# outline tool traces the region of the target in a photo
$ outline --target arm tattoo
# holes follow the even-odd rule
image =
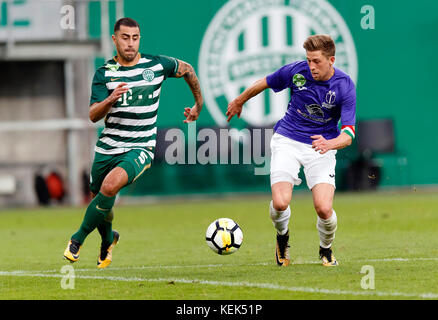
[[[183,61],[179,60],[179,64],[178,69],[175,76],[178,78],[183,77],[189,86],[195,99],[195,101],[199,108],[202,108],[203,103],[203,99],[202,95],[199,81],[195,72],[195,71],[191,65]]]

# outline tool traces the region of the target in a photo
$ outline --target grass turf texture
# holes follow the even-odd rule
[[[276,267],[274,259],[275,233],[268,214],[269,198],[264,196],[251,198],[190,201],[136,206],[116,205],[114,227],[122,236],[113,253],[113,263],[106,270],[98,270],[95,266],[101,240],[96,230],[89,236],[81,250],[80,260],[73,265],[62,259],[62,255],[70,236],[81,223],[85,208],[50,208],[26,210],[15,209],[0,212],[0,231],[2,235],[0,269],[0,299],[176,299],[180,300],[199,299],[348,299],[438,299],[438,272],[436,266],[438,259],[438,221],[437,217],[438,199],[436,193],[416,192],[399,193],[336,194],[334,205],[338,218],[338,228],[333,250],[341,266],[334,268],[323,268],[318,261],[319,239],[315,225],[316,219],[310,193],[295,194],[292,202],[291,231],[291,251],[292,265],[287,268]],[[230,256],[219,256],[208,248],[204,239],[207,226],[214,220],[221,217],[233,218],[243,228],[244,240],[241,249]],[[66,265],[74,266],[75,276],[74,290],[61,289],[61,268]],[[362,270],[363,265],[371,265],[375,271],[375,290],[361,289]]]

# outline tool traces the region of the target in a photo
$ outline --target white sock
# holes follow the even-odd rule
[[[335,232],[337,228],[337,216],[335,211],[333,210],[332,216],[328,219],[322,219],[318,217],[316,226],[318,230],[320,241],[320,246],[323,248],[330,248],[335,237]]]
[[[270,217],[276,230],[277,230],[280,235],[283,235],[287,233],[288,229],[289,221],[291,213],[290,206],[288,206],[286,210],[282,211],[278,211],[274,209],[273,205],[273,201],[271,199],[269,211],[270,213]]]

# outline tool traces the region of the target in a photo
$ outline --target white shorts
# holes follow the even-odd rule
[[[313,149],[311,145],[299,142],[275,133],[271,140],[271,166],[270,170],[271,186],[276,183],[281,182],[288,182],[297,185],[301,184],[301,179],[297,178],[302,165],[303,166],[308,188],[311,189],[317,184],[322,183],[327,183],[336,187],[335,182],[336,150],[331,150],[322,155]]]

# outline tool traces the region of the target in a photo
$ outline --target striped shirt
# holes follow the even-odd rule
[[[119,154],[127,152],[133,149],[141,149],[148,153],[153,160],[155,151],[157,130],[156,123],[162,82],[169,77],[174,77],[178,68],[178,63],[176,59],[162,55],[156,56],[141,54],[137,64],[129,67],[122,66],[114,59],[110,60],[104,65],[97,69],[92,82],[90,105],[105,100],[120,83],[125,82],[129,90],[114,104],[105,118],[105,128],[101,133],[95,147],[96,152],[104,154]]]

